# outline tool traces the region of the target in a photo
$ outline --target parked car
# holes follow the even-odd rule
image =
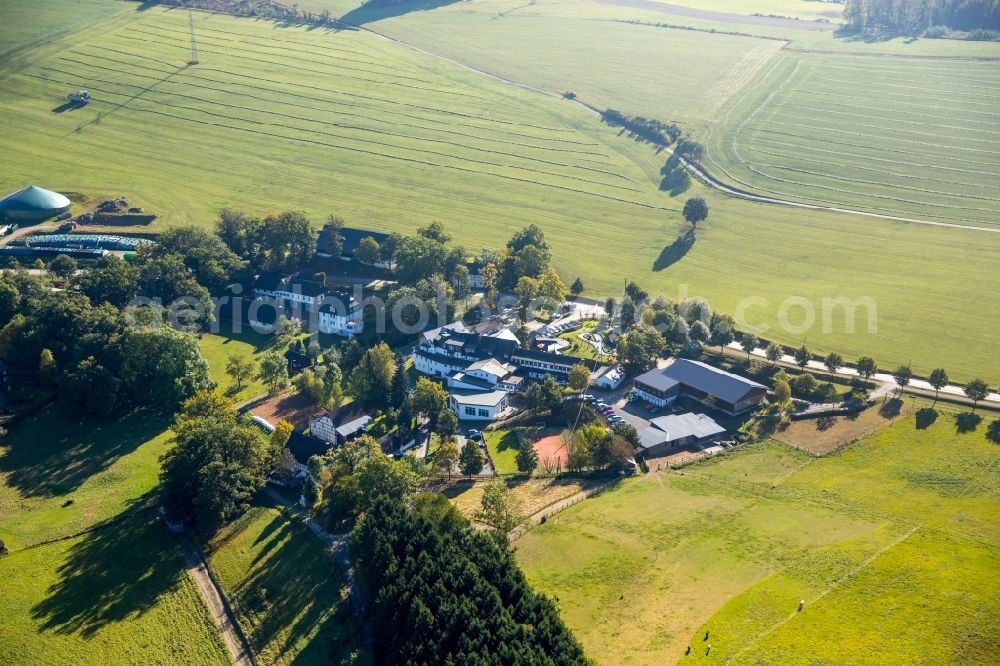
[[[589,394],[583,394],[583,399],[591,403],[596,403],[597,399],[595,395]]]
[[[633,402],[635,402],[641,400],[641,396],[640,396],[636,393],[630,393],[628,396],[628,401]]]
[[[608,421],[613,424],[618,423],[624,422],[623,418],[617,415],[612,415],[607,418]]]
[[[607,403],[602,401],[597,401],[595,404],[596,407],[601,410],[610,408],[612,406]]]
[[[469,439],[478,440],[482,439],[482,432],[476,429],[471,429],[473,430],[469,430],[467,436]]]
[[[609,416],[614,414],[615,413],[613,408],[608,408],[610,409],[603,410],[601,413],[605,416]]]

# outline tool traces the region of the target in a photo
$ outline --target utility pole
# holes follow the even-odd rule
[[[198,59],[194,25],[193,13],[191,9],[189,9],[189,23],[191,43],[191,58],[188,62],[189,65],[196,65],[199,61]]]

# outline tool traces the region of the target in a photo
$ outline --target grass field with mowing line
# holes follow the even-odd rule
[[[73,664],[103,666],[134,663],[189,664],[193,666],[223,666],[232,662],[192,580],[187,576],[179,549],[161,524],[148,514],[139,514],[78,537],[24,550],[18,550],[0,559],[0,588],[4,617],[0,625],[0,664]]]
[[[563,616],[595,659],[631,664],[682,662],[687,644],[707,663],[773,664],[865,662],[874,656],[886,662],[986,663],[998,648],[1000,578],[996,578],[1000,499],[996,446],[985,441],[982,424],[976,432],[957,434],[955,414],[942,411],[933,426],[917,431],[913,417],[904,418],[829,457],[816,459],[777,443],[761,444],[667,474],[647,475],[564,511],[518,540],[518,557],[533,585],[558,597]],[[711,654],[705,659],[704,631],[710,631]],[[806,611],[796,614],[799,599],[807,600]]]
[[[18,65],[16,50],[78,30],[97,22],[134,9],[134,4],[112,0],[62,0],[58,2],[39,2],[35,0],[4,0],[4,20],[0,25],[0,65]]]
[[[553,246],[556,266],[566,275],[583,275],[591,296],[619,295],[623,276],[675,298],[680,286],[731,313],[746,296],[764,297],[770,305],[749,312],[750,324],[770,326],[769,337],[799,345],[803,335],[776,330],[780,302],[791,296],[806,298],[819,310],[823,298],[871,296],[878,304],[877,331],[845,332],[842,317],[807,332],[813,350],[873,355],[886,367],[910,360],[922,372],[942,364],[959,380],[983,373],[993,383],[1000,373],[997,339],[988,332],[995,317],[982,295],[1000,293],[1000,238],[747,203],[707,194],[713,214],[682,261],[654,272],[659,254],[681,231],[680,201],[658,191],[664,158],[645,145],[620,137],[591,114],[567,102],[514,88],[364,33],[277,27],[274,23],[195,13],[202,64],[187,68],[187,13],[152,7],[99,36],[81,32],[49,46],[31,66],[0,80],[7,131],[0,138],[9,166],[0,176],[0,189],[13,190],[28,182],[95,195],[123,193],[162,217],[152,228],[189,222],[210,226],[218,209],[229,204],[256,212],[301,208],[318,221],[335,212],[356,226],[408,232],[436,218],[470,249],[502,243],[523,224],[539,223]],[[85,109],[55,113],[68,91],[86,85],[95,93],[95,102]],[[878,256],[858,251],[860,237]],[[933,266],[925,260],[929,248],[935,248]],[[688,195],[705,193],[695,184]],[[739,264],[738,280],[729,274]]]
[[[338,587],[335,567],[314,535],[300,523],[293,522],[273,501],[262,497],[257,506],[212,537],[206,548],[209,562],[234,606],[240,624],[247,635],[254,653],[262,664],[366,664],[370,661],[359,647],[345,587]]]
[[[1000,84],[1000,71],[991,63],[920,62],[901,58],[872,64],[871,59],[842,57],[832,60],[816,55],[782,56],[720,119],[709,147],[709,163],[740,186],[774,196],[909,217],[958,223],[997,224],[1000,219],[1000,97],[995,92]]]

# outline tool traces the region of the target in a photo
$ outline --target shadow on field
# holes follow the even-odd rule
[[[84,427],[64,420],[50,408],[12,428],[7,448],[0,457],[0,474],[7,474],[6,485],[15,488],[24,496],[45,497],[65,495],[74,491],[92,476],[104,470],[120,457],[131,453],[166,429],[169,424],[169,417],[144,410],[137,411],[123,418],[105,421],[93,421]]]
[[[884,401],[879,410],[879,415],[886,419],[892,420],[898,416],[901,412],[903,404],[903,400],[897,397],[893,397]]]
[[[681,163],[677,155],[672,154],[660,171],[662,179],[659,189],[668,193],[672,197],[676,196],[688,190],[691,183],[691,177]]]
[[[919,409],[916,413],[916,428],[920,430],[926,429],[932,425],[937,420],[938,414],[937,410],[932,407],[926,407]]]
[[[60,580],[49,588],[47,597],[31,610],[32,617],[40,621],[42,630],[65,634],[79,633],[86,638],[93,636],[102,626],[140,615],[155,606],[160,596],[174,589],[185,572],[182,558],[164,530],[149,513],[137,513],[115,521],[88,533],[69,550],[67,557],[58,567]]]
[[[664,248],[653,264],[653,271],[659,272],[680,261],[690,250],[693,246],[696,240],[694,229],[689,229],[677,237],[674,242]]]
[[[52,109],[52,113],[60,114],[69,111],[74,110],[82,107],[77,103],[68,101]]]
[[[974,431],[977,429],[982,420],[982,416],[971,412],[963,412],[955,415],[956,429],[958,433],[963,434]]]
[[[396,4],[386,5],[383,0],[376,0],[367,5],[363,5],[352,10],[340,17],[341,22],[357,26],[367,23],[403,15],[418,11],[427,11],[454,4],[460,0],[417,0]]]
[[[259,653],[267,649],[282,654],[294,648],[297,642],[308,636],[314,636],[295,660],[308,662],[309,652],[315,657],[334,654],[348,654],[356,647],[350,613],[339,587],[340,583],[332,564],[314,537],[301,526],[288,521],[284,516],[276,516],[253,543],[261,548],[254,557],[251,570],[236,588],[229,591],[238,613],[246,617],[255,628],[249,637],[253,651]],[[271,645],[283,634],[279,644]]]

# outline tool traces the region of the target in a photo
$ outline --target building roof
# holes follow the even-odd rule
[[[254,288],[258,290],[270,292],[277,291],[282,284],[283,277],[279,271],[267,271],[260,274],[255,281]]]
[[[717,436],[727,431],[707,415],[689,413],[673,414],[652,419],[649,427],[640,432],[640,445],[647,448],[668,442],[678,441],[691,437],[700,440]]]
[[[369,416],[365,414],[336,427],[337,436],[344,438],[350,437],[364,430],[374,420]]]
[[[512,369],[508,367],[499,361],[493,358],[487,358],[470,364],[466,369],[467,372],[478,371],[484,372],[499,378],[503,378],[512,372]]]
[[[462,372],[455,372],[450,377],[453,381],[458,382],[479,388],[483,390],[490,391],[495,387],[487,380],[478,377],[472,376]]]
[[[313,298],[325,294],[326,292],[325,286],[319,282],[314,280],[303,279],[296,277],[290,280],[285,291],[293,293],[299,293],[307,297]]]
[[[450,356],[417,348],[414,352],[414,356],[420,356],[430,361],[458,369],[462,368],[467,364],[467,360]]]
[[[744,398],[754,389],[766,390],[765,386],[746,378],[722,370],[701,362],[685,359],[676,359],[669,365],[659,371],[665,376],[688,387],[698,390],[727,402],[734,403]]]
[[[667,376],[662,368],[655,368],[636,377],[634,382],[639,383],[661,392],[666,392],[678,386],[679,382],[671,377]]]
[[[318,311],[322,313],[329,313],[337,315],[347,315],[358,306],[358,303],[352,294],[345,291],[339,291],[327,293]]]
[[[518,358],[572,367],[573,365],[582,364],[591,369],[597,366],[594,363],[578,357],[564,355],[552,352],[547,352],[531,349],[516,349],[512,354],[513,358]]]
[[[352,256],[364,238],[371,237],[381,245],[389,238],[388,234],[375,231],[345,227],[339,230],[342,240],[343,255],[348,256]],[[318,248],[328,250],[332,239],[333,227],[327,225],[321,230],[317,243]]]
[[[462,405],[489,407],[495,407],[501,403],[508,394],[503,391],[491,391],[487,392],[456,390],[452,390],[450,394],[457,404]]]
[[[27,211],[34,212],[61,211],[69,208],[71,204],[70,200],[61,194],[34,186],[30,186],[8,195],[0,201],[0,212],[23,212]]]

